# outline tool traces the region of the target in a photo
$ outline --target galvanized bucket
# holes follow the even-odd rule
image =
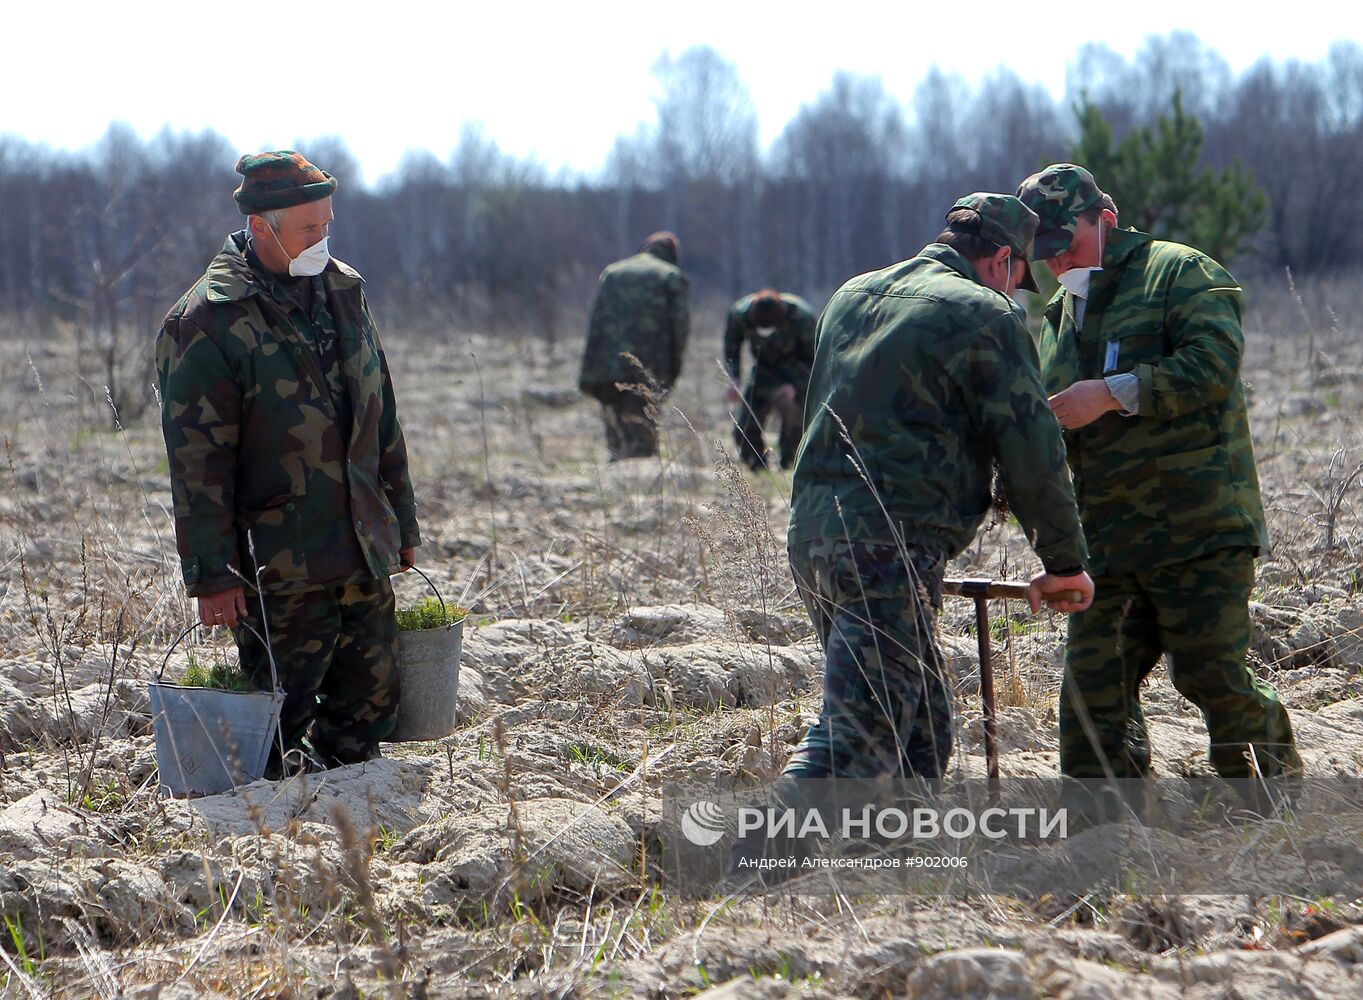
[[[462,648],[463,620],[443,627],[398,633],[398,666],[400,693],[397,723],[386,742],[430,741],[448,736],[455,731],[458,694],[459,664]],[[438,590],[426,574],[412,566],[431,588],[442,607],[447,607]]]
[[[275,679],[275,690],[244,692],[164,683],[161,679],[172,651],[195,626],[189,627],[173,642],[149,691],[156,756],[161,785],[173,796],[211,795],[260,779],[264,774],[272,741],[277,738],[280,713],[286,696]]]

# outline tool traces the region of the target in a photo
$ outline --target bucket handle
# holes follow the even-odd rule
[[[170,656],[182,641],[196,629],[202,627],[200,622],[195,622],[186,627],[177,637],[167,649],[156,675],[156,682],[161,684]],[[238,624],[249,631],[265,646],[266,641],[257,631],[243,620],[239,620]],[[272,679],[276,691],[281,690],[277,679],[272,656],[270,660]]]
[[[408,567],[419,575],[433,591],[437,600],[441,605],[444,618],[448,619],[450,617],[448,608],[435,584],[427,574],[423,572],[420,568],[413,564]],[[446,627],[451,627],[455,623],[451,622]]]
[[[191,624],[180,633],[167,650],[160,666],[157,672],[156,679],[157,683],[161,683],[163,678],[164,673],[171,655],[183,639],[187,637],[191,632],[200,627],[200,623],[196,622]]]

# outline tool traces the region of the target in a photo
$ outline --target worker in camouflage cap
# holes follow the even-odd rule
[[[1222,265],[1193,248],[1117,227],[1116,205],[1082,166],[1055,164],[1023,180],[1017,194],[1041,219],[1033,251],[1062,283],[1044,311],[1039,344],[1042,377],[1064,436],[1099,594],[1092,608],[1071,618],[1060,702],[1061,770],[1078,779],[1142,779],[1151,772],[1150,749],[1139,697],[1140,687],[1164,654],[1174,686],[1200,709],[1208,727],[1211,763],[1259,808],[1272,781],[1291,787],[1301,767],[1287,713],[1270,687],[1257,679],[1245,661],[1252,630],[1247,606],[1254,579],[1253,560],[1268,544],[1241,376],[1241,289]],[[1141,781],[1127,785],[1138,810],[1143,804]]]
[[[1062,252],[1070,245],[1081,214],[1100,204],[1104,196],[1089,171],[1077,165],[1064,163],[1050,166],[1024,180],[1017,195],[1039,218],[1032,254],[1033,260],[1050,260]]]
[[[1027,261],[1038,224],[1037,216],[1015,196],[992,193],[973,193],[958,199],[952,209],[972,209],[978,216],[977,235],[999,247],[1008,247],[1011,251],[1013,260]],[[1034,292],[1039,290],[1030,268],[1024,268],[1017,287]],[[956,230],[966,232],[968,228]]]
[[[779,453],[781,469],[792,468],[801,435],[804,397],[814,353],[815,313],[806,301],[793,293],[766,289],[740,298],[728,312],[723,337],[724,361],[730,380],[726,401],[741,404],[735,419],[735,438],[743,463],[755,471],[768,468],[763,426],[769,414],[775,414],[779,424]],[[747,344],[754,361],[740,390],[743,344]]]
[[[818,321],[802,438],[794,470],[788,549],[793,576],[824,649],[824,699],[821,713],[784,770],[786,782],[830,777],[875,778],[889,773],[934,784],[941,779],[952,748],[951,696],[934,631],[944,566],[970,543],[990,507],[992,474],[996,463],[1018,519],[1044,568],[1030,583],[1033,608],[1055,591],[1078,590],[1080,601],[1056,603],[1058,611],[1086,608],[1094,591],[1084,568],[1087,558],[1058,426],[1041,386],[1033,342],[1012,292],[1025,278],[1036,217],[1011,195],[980,193],[956,202],[938,239],[911,259],[851,279],[833,295]]]
[[[679,241],[673,233],[662,231],[650,234],[636,254],[607,266],[600,276],[591,307],[579,381],[580,390],[601,403],[610,460],[651,456],[658,454],[657,428],[660,405],[679,377],[689,333],[689,281],[679,266]]]
[[[233,628],[243,668],[262,690],[272,685],[271,658],[286,696],[280,722],[287,760],[276,749],[267,772],[275,776],[296,766],[330,766],[369,759],[395,724],[399,693],[396,669],[396,626],[390,574],[411,566],[420,539],[404,440],[386,361],[358,272],[328,254],[335,179],[292,150],[242,156],[236,167],[243,179],[234,196],[248,226],[228,237],[222,250],[168,314],[156,342],[156,359],[182,577],[203,625]]]

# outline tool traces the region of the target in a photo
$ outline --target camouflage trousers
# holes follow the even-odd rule
[[[1220,550],[1196,559],[1138,573],[1105,576],[1096,580],[1096,598],[1089,610],[1070,616],[1059,712],[1061,772],[1074,778],[1139,778],[1151,773],[1151,753],[1138,689],[1165,653],[1175,688],[1202,712],[1209,732],[1211,764],[1224,779],[1293,775],[1301,769],[1289,717],[1272,688],[1256,679],[1245,659],[1251,635],[1248,601],[1254,577],[1252,553],[1245,548]]]
[[[876,778],[887,774],[937,785],[953,748],[950,696],[942,656],[935,640],[935,606],[939,602],[943,563],[941,555],[910,546],[907,564],[899,547],[889,544],[820,539],[790,547],[792,573],[825,652],[823,711],[793,754],[783,773],[796,778]]]
[[[609,457],[612,461],[629,458],[657,456],[658,452],[657,421],[657,406],[642,392],[619,385],[604,385],[592,388],[592,395],[602,403],[602,412]]]
[[[365,761],[377,755],[379,741],[391,733],[397,717],[399,691],[396,656],[397,636],[394,593],[387,577],[343,586],[316,588],[294,593],[265,596],[270,639],[281,688],[287,693],[281,715],[281,732],[286,752],[302,748],[306,736],[313,756],[327,766]],[[263,644],[249,631],[238,627],[234,632],[243,669],[259,689],[270,689],[270,666]],[[249,595],[247,623],[263,636],[258,598]],[[272,754],[271,773],[279,773],[278,746]]]
[[[767,468],[766,447],[764,425],[769,415],[775,413],[779,422],[779,455],[781,468],[789,470],[793,465],[802,435],[803,393],[797,390],[795,398],[788,402],[778,401],[773,397],[782,384],[764,382],[751,382],[745,387],[740,404],[740,412],[735,418],[734,439],[739,448],[740,460],[751,469],[759,471]]]

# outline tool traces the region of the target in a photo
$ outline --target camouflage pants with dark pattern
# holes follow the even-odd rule
[[[286,695],[281,715],[281,732],[286,752],[302,748],[306,736],[314,756],[327,766],[365,761],[377,755],[379,742],[393,730],[397,716],[399,692],[396,656],[397,636],[394,593],[387,577],[344,586],[319,588],[265,597],[270,639],[280,683]],[[261,690],[270,688],[270,667],[262,643],[246,629],[236,628],[234,632],[243,668]],[[263,636],[258,598],[249,595],[247,623]],[[272,753],[271,773],[278,773],[278,746]]]
[[[657,408],[642,391],[617,385],[595,387],[592,394],[601,402],[609,457],[612,461],[629,458],[657,456],[658,452],[657,427]]]
[[[1174,688],[1202,711],[1209,732],[1211,764],[1224,779],[1299,773],[1301,767],[1288,714],[1271,687],[1257,680],[1245,660],[1251,634],[1248,601],[1254,577],[1252,552],[1244,548],[1219,550],[1203,557],[1139,573],[1105,576],[1096,580],[1096,598],[1089,610],[1070,616],[1059,715],[1061,772],[1073,778],[1138,778],[1151,773],[1151,753],[1138,689],[1165,653]]]
[[[796,778],[875,778],[884,775],[921,779],[935,785],[943,774],[952,749],[952,718],[943,658],[935,641],[935,605],[939,602],[943,563],[941,555],[909,547],[907,564],[898,546],[819,538],[789,549],[793,576],[825,651],[824,700],[821,715],[795,750],[783,773]]]
[[[750,382],[744,390],[736,420],[734,439],[739,448],[741,461],[752,470],[759,471],[767,467],[766,448],[763,425],[770,414],[774,411],[779,422],[779,457],[781,468],[789,470],[793,465],[802,434],[803,397],[799,390],[790,402],[779,402],[772,397],[783,385],[764,382]]]

